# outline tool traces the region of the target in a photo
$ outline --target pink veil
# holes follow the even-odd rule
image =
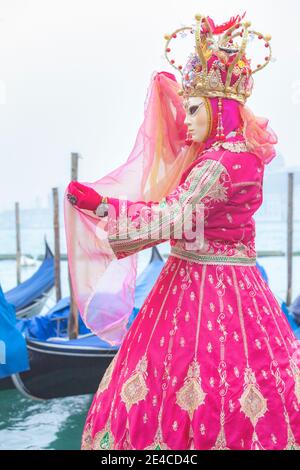
[[[133,148],[126,162],[107,175],[92,183],[84,183],[103,195],[131,200],[157,201],[176,187],[183,172],[193,160],[200,145],[187,146],[185,143],[187,129],[184,123],[185,115],[182,97],[178,95],[179,85],[173,75],[166,72],[155,72],[152,76],[145,103],[144,120],[140,128]],[[108,242],[107,217],[99,218],[91,212],[76,208],[69,203],[65,193],[64,204],[65,226],[70,275],[77,305],[84,322],[98,336],[112,345],[120,344],[126,332],[126,324],[133,308],[137,268],[137,254],[117,260]]]
[[[251,109],[245,105],[240,107],[240,114],[243,121],[243,134],[248,146],[249,150],[257,155],[261,159],[264,164],[268,164],[276,155],[276,150],[274,145],[278,143],[278,138],[276,134],[269,125],[269,120],[263,117],[255,116]]]
[[[134,146],[126,162],[107,175],[92,183],[85,183],[102,195],[134,201],[158,201],[173,190],[180,182],[183,174],[201,150],[217,139],[213,131],[206,143],[193,143],[187,146],[185,142],[187,129],[184,123],[185,113],[182,96],[177,93],[181,87],[177,82],[175,76],[166,72],[153,72],[145,103],[144,120],[138,132]],[[113,346],[120,345],[127,331],[126,326],[134,305],[134,295],[136,283],[137,263],[137,254],[117,260],[108,242],[108,234],[107,217],[99,218],[91,212],[74,207],[68,201],[65,194],[64,207],[66,238],[70,274],[75,297],[79,311],[87,327],[102,339]],[[251,110],[231,100],[227,100],[227,130],[233,130],[240,121],[237,117],[238,105],[243,122],[244,136],[254,152],[261,158],[264,163],[268,163],[275,155],[274,145],[278,138],[268,126],[268,120],[256,117]],[[217,113],[214,98],[210,98],[214,121]]]

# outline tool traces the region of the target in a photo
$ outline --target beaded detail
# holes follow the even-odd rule
[[[241,258],[235,258],[227,256],[205,255],[198,255],[193,252],[189,252],[181,250],[179,250],[172,246],[170,253],[170,255],[183,259],[196,262],[200,264],[219,265],[240,265],[255,266],[256,262],[256,258],[247,258],[249,259]]]
[[[210,253],[206,253],[193,250],[187,250],[183,248],[183,245],[179,246],[171,245],[170,255],[186,260],[193,261],[200,264],[219,265],[229,265],[256,266],[256,256],[249,255],[245,252],[241,252],[241,250],[234,250],[236,251],[233,255],[229,255],[225,253],[221,255],[217,254]]]
[[[206,151],[210,152],[218,150],[222,148],[231,152],[238,153],[245,152],[249,151],[248,147],[245,141],[219,141],[212,144],[212,146]]]

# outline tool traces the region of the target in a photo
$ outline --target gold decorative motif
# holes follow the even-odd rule
[[[219,433],[215,444],[211,449],[212,450],[230,450],[227,446],[224,430],[224,428],[222,427]]]
[[[213,120],[212,119],[213,115],[212,106],[210,101],[207,97],[203,97],[203,101],[207,112],[206,114],[208,118],[207,120],[206,133],[204,140],[204,141],[207,140],[210,135],[212,131]]]
[[[243,393],[240,399],[241,410],[250,420],[254,428],[259,418],[263,417],[267,410],[267,401],[262,394],[256,385],[256,381],[255,376],[251,369],[247,369],[245,372],[245,383],[247,384]]]
[[[102,430],[96,433],[96,434],[93,441],[93,447],[92,445],[93,450],[110,450],[114,448],[114,439],[112,434],[106,425],[105,429]]]
[[[287,444],[284,450],[300,450],[300,446],[296,441],[290,425],[289,419],[287,414],[285,411],[285,419],[287,423],[287,427],[288,435]]]
[[[222,392],[222,409],[220,415],[220,423],[221,427],[215,445],[210,449],[213,450],[230,450],[227,446],[227,444],[224,427],[225,420],[224,403],[224,396],[225,396]]]
[[[200,365],[195,358],[189,367],[187,376],[184,381],[184,384],[179,391],[176,392],[176,402],[183,410],[187,411],[191,420],[192,420],[193,414],[196,409],[204,403],[205,398],[206,394],[203,390],[201,385],[200,370]]]
[[[212,68],[207,78],[210,89],[211,88],[214,90],[220,89],[221,91],[223,86],[220,70],[218,69],[214,69]]]
[[[211,188],[207,194],[213,201],[218,202],[222,201],[226,202],[228,200],[227,187],[219,181],[216,181],[216,182]]]
[[[183,259],[190,261],[191,260],[199,264],[203,264],[216,265],[220,264],[223,265],[239,265],[256,266],[256,256],[248,256],[246,252],[246,246],[244,254],[241,251],[232,256],[227,255],[207,254],[204,251],[198,250],[189,251],[180,246],[180,241],[178,241],[176,245],[171,245],[170,255],[178,258]]]
[[[214,151],[218,150],[222,148],[234,153],[248,152],[249,150],[246,141],[222,141],[218,142],[215,142],[208,151]]]
[[[254,430],[252,437],[251,450],[266,450],[262,445],[259,440],[256,432]]]
[[[298,404],[300,404],[300,375],[299,370],[294,378],[295,378],[295,394],[297,398]]]
[[[92,431],[92,426],[90,422],[85,428],[82,436],[81,449],[82,450],[90,450],[92,445],[92,435],[91,437]]]
[[[97,393],[96,394],[97,396],[105,390],[107,389],[110,383],[112,375],[119,351],[118,351],[110,363],[103,376],[98,387]]]
[[[160,409],[158,417],[158,425],[156,433],[153,441],[149,446],[145,447],[145,450],[170,450],[166,443],[164,441],[162,433],[161,424],[161,409]]]
[[[136,404],[140,401],[145,399],[149,390],[147,386],[144,378],[147,374],[147,366],[148,362],[146,357],[144,356],[140,360],[136,368],[135,372],[123,385],[121,391],[121,398],[126,406],[127,412],[129,412],[132,405]]]
[[[295,383],[295,387],[294,391],[297,399],[298,404],[300,404],[300,372],[298,367],[292,359],[290,361],[290,365],[293,375]]]
[[[170,450],[168,446],[163,442],[157,439],[155,439],[153,443],[149,446],[145,447],[145,450]]]
[[[254,384],[249,384],[239,400],[241,404],[241,409],[244,413],[252,422],[253,426],[257,423],[258,419],[265,415],[266,410],[267,412],[266,400],[261,393]]]

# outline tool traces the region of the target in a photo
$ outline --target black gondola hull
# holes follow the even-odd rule
[[[86,347],[70,346],[37,341],[27,339],[27,345],[30,363],[30,370],[16,375],[14,381],[14,385],[24,394],[32,398],[47,399],[86,394],[91,394],[95,393],[102,378],[106,370],[118,349],[105,349]]]

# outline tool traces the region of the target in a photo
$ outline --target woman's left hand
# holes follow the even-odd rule
[[[70,203],[82,209],[85,209],[95,211],[101,202],[103,198],[93,189],[76,181],[71,181],[68,186],[67,193],[67,197]]]

